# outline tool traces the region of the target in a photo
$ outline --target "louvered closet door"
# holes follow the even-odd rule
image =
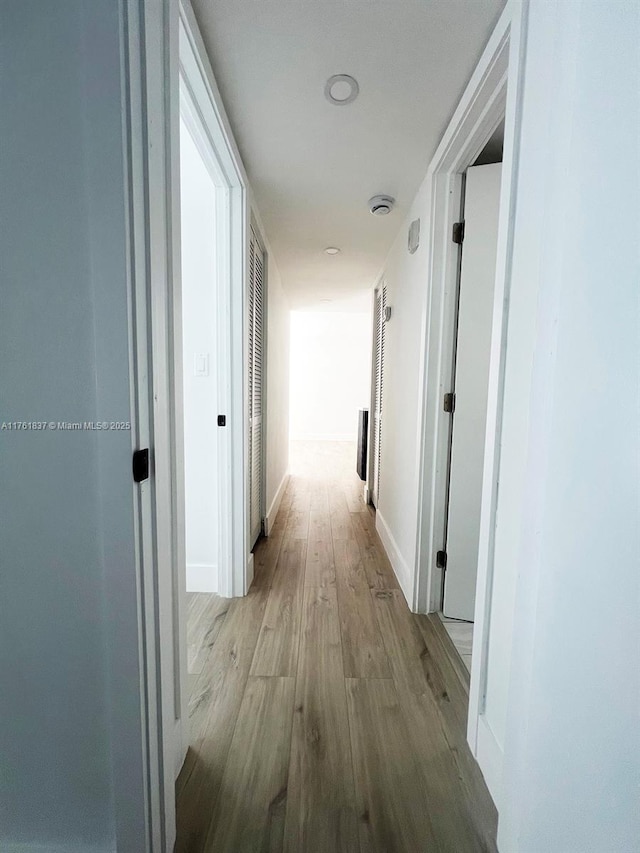
[[[377,507],[378,503],[380,476],[380,467],[382,432],[382,415],[385,329],[384,313],[386,305],[386,286],[377,289],[375,293],[374,318],[374,334],[373,349],[374,353],[373,376],[373,393],[372,398],[373,419],[371,435],[372,492],[371,497],[374,506]]]
[[[261,531],[263,514],[262,503],[263,439],[263,387],[264,317],[264,259],[262,250],[252,229],[250,239],[249,278],[249,478],[250,500],[250,538],[252,548]]]

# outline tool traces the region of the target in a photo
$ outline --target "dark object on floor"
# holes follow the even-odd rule
[[[357,451],[357,457],[356,470],[359,477],[362,481],[366,481],[367,477],[367,460],[368,438],[368,416],[369,412],[367,408],[359,410],[358,434]]]

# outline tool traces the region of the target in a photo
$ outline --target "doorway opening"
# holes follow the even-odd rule
[[[183,395],[186,588],[187,594],[219,593],[221,585],[218,573],[221,562],[220,545],[220,457],[217,419],[220,407],[218,400],[218,364],[216,263],[221,247],[216,245],[216,204],[218,190],[201,149],[202,140],[187,111],[183,109],[180,121],[181,262],[182,268],[182,379]]]
[[[164,92],[157,94],[167,110],[165,152],[154,149],[149,156],[155,170],[151,188],[164,187],[164,193],[154,195],[150,258],[158,266],[150,293],[153,387],[160,389],[153,397],[154,467],[159,511],[157,569],[157,599],[146,602],[154,613],[163,669],[157,688],[162,700],[162,752],[164,811],[169,821],[175,813],[175,783],[192,741],[191,717],[202,636],[198,633],[208,620],[197,616],[216,608],[215,600],[244,594],[248,587],[250,566],[247,533],[246,318],[246,258],[248,222],[244,174],[218,106],[210,67],[203,64],[191,8],[181,4],[177,42],[171,47]],[[166,832],[170,838],[175,829],[169,824]]]
[[[479,540],[491,342],[500,200],[501,168],[504,139],[504,120],[502,120],[478,156],[464,173],[461,217],[453,233],[459,252],[453,348],[452,386],[446,400],[446,408],[450,416],[448,470],[445,496],[443,546],[438,556],[443,569],[440,614],[445,629],[467,669],[471,670]]]
[[[450,410],[454,404],[456,356],[459,277],[464,253],[459,250],[459,227],[465,194],[465,172],[490,168],[485,148],[495,133],[502,134],[503,148],[498,209],[493,295],[483,424],[469,432],[483,448],[478,504],[475,508],[473,543],[468,550],[475,549],[475,594],[472,643],[464,649],[472,673],[459,664],[468,695],[467,740],[495,799],[498,795],[502,751],[486,719],[486,687],[488,675],[490,622],[502,617],[493,607],[493,576],[494,538],[501,436],[509,289],[514,238],[514,196],[521,118],[518,106],[522,80],[524,22],[521,7],[507,7],[491,38],[430,165],[428,174],[431,193],[430,244],[427,309],[423,330],[424,351],[421,365],[420,444],[415,582],[412,605],[417,612],[428,613],[457,660],[459,660],[438,613],[456,612],[448,608],[446,582],[448,556],[452,543],[455,510],[453,492],[456,452],[455,415]]]
[[[339,472],[349,467],[355,475],[357,464],[357,445],[362,426],[362,412],[368,412],[370,392],[371,312],[371,294],[366,291],[342,300],[328,300],[311,305],[308,309],[291,311],[290,345],[290,473],[293,478],[308,472],[311,457],[324,457],[329,468],[336,462],[336,479],[345,479]],[[360,476],[362,486],[359,500],[364,493],[365,480]]]

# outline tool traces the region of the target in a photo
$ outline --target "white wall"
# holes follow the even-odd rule
[[[407,600],[412,600],[415,571],[415,554],[417,534],[418,457],[419,453],[419,368],[421,355],[421,334],[427,295],[429,249],[427,240],[430,209],[430,191],[426,180],[419,191],[401,228],[386,262],[384,273],[388,302],[392,307],[392,320],[386,325],[383,415],[383,430],[377,523]],[[417,218],[421,218],[421,239],[419,248],[412,256],[407,250],[407,234],[410,222]]]
[[[637,161],[640,148],[640,9],[636,3],[532,2],[527,37],[521,160],[517,188],[517,222],[527,226],[514,248],[512,293],[535,293],[533,336],[529,318],[514,314],[514,337],[520,330],[532,344],[528,442],[521,489],[501,491],[500,508],[515,496],[522,508],[518,549],[506,548],[499,555],[497,583],[510,574],[515,591],[514,643],[506,716],[504,781],[498,842],[503,853],[630,853],[639,849],[640,711],[640,472],[639,468],[640,380],[640,261],[637,238],[640,231],[640,185]],[[512,385],[505,389],[505,412],[520,403]],[[516,440],[517,419],[513,419],[504,436],[505,444]],[[526,449],[526,432],[520,430],[517,439]]]
[[[187,592],[216,592],[218,588],[218,448],[217,346],[216,329],[217,322],[215,252],[215,186],[201,155],[185,124],[181,121],[180,142],[181,232],[183,336],[184,430]],[[196,375],[196,356],[205,356],[208,364],[208,375]]]
[[[286,484],[289,462],[289,365],[290,343],[290,314],[288,301],[283,289],[275,259],[271,255],[268,260],[267,337],[266,423],[265,428],[266,445],[265,476],[265,510],[267,514],[267,528],[274,520]]]
[[[141,849],[145,814],[136,567],[130,431],[2,431],[0,440],[0,850],[113,851],[118,836],[121,850]],[[44,0],[4,0],[0,25],[2,144],[0,163],[0,252],[2,272],[0,323],[0,421],[131,421],[130,405],[125,180],[123,149],[121,55],[119,5],[109,0],[50,2]],[[116,825],[116,802],[123,807]]]
[[[639,9],[636,4],[532,0],[527,39],[520,168],[516,189],[516,233],[509,312],[504,408],[485,720],[503,778],[498,798],[500,853],[630,853],[640,843],[637,785],[640,775],[640,619],[639,467],[638,462],[640,364],[638,218]],[[428,257],[426,241],[413,257],[406,252],[406,229],[413,218],[421,217],[423,236],[428,230],[430,199],[426,183],[419,192],[386,263],[385,275],[395,318],[388,327],[385,422],[378,520],[400,579],[406,572],[410,592],[416,539],[417,379]]]
[[[357,439],[358,410],[370,405],[372,319],[370,311],[348,313],[337,311],[296,311],[291,313],[291,370],[290,417],[291,439],[353,441]]]

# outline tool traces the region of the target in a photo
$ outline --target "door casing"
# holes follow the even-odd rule
[[[136,423],[142,426],[139,440],[151,448],[151,480],[143,484],[137,529],[141,569],[140,639],[144,668],[141,678],[141,694],[145,709],[144,736],[146,742],[148,851],[172,850],[175,838],[175,781],[188,747],[184,518],[184,474],[182,412],[180,404],[182,394],[179,176],[180,82],[183,90],[182,109],[189,113],[200,136],[201,148],[215,167],[220,183],[217,242],[220,247],[218,286],[221,389],[219,400],[227,417],[228,431],[219,433],[222,506],[221,545],[229,556],[221,576],[221,595],[244,595],[251,579],[247,545],[246,488],[247,462],[245,352],[246,249],[249,220],[246,178],[189,0],[141,0],[141,4],[128,4],[123,23],[127,80],[129,186],[132,286],[132,385],[135,395]]]
[[[486,678],[493,558],[493,532],[495,523],[504,369],[504,346],[513,234],[514,187],[518,161],[524,39],[529,0],[509,0],[487,45],[429,167],[427,177],[431,192],[431,214],[429,224],[430,261],[426,285],[428,297],[421,338],[419,405],[418,513],[413,597],[409,603],[416,612],[435,612],[441,608],[443,575],[436,562],[437,551],[442,549],[444,535],[449,441],[449,415],[443,411],[443,395],[451,390],[453,361],[458,257],[458,247],[450,238],[461,208],[464,170],[473,163],[501,120],[505,118],[505,133],[489,383],[476,594],[474,640],[467,735],[472,751],[487,774],[497,762],[496,755],[480,755],[478,732],[482,732]]]

